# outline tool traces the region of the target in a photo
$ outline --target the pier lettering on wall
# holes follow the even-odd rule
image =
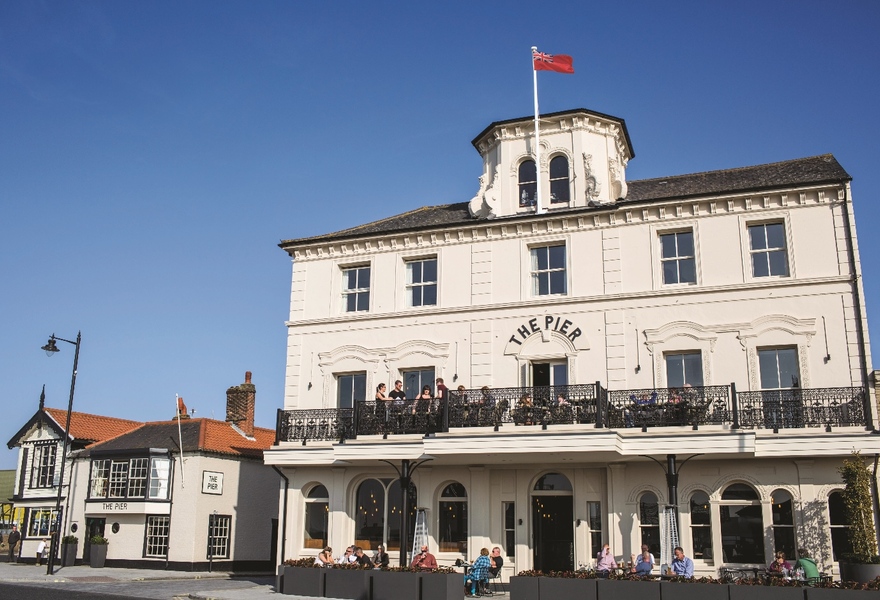
[[[530,336],[543,330],[548,330],[557,332],[565,336],[574,344],[575,339],[582,335],[582,330],[578,327],[574,326],[573,322],[563,317],[551,315],[545,315],[542,317],[536,317],[531,319],[526,323],[517,328],[515,333],[510,337],[509,342],[521,345]]]

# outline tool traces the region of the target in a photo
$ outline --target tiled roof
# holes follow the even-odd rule
[[[768,191],[798,186],[837,183],[852,179],[831,154],[762,165],[628,182],[628,195],[616,205],[691,198],[726,193],[744,193],[761,190]],[[360,238],[375,235],[470,225],[479,221],[470,215],[467,202],[425,207],[355,227],[323,235],[282,241],[279,246],[285,250],[312,243]],[[551,211],[548,215],[553,216],[563,212],[578,214],[607,211],[609,206],[593,207]],[[533,219],[534,214],[510,218]]]
[[[145,423],[137,428],[107,441],[90,446],[83,454],[87,456],[93,452],[117,451],[152,448],[165,448],[178,452],[182,440],[184,453],[201,452],[255,458],[262,458],[262,452],[275,442],[275,430],[254,427],[254,440],[248,439],[226,422],[202,418],[181,420],[179,432],[177,420]]]
[[[139,426],[140,422],[73,411],[71,415],[70,434],[78,442],[88,443],[107,440]],[[43,409],[57,424],[63,433],[67,417],[67,411],[47,407]]]

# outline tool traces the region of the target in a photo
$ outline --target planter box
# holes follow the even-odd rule
[[[875,600],[878,598],[878,591],[855,590],[833,589],[820,589],[807,587],[806,590],[806,600],[868,600],[868,598]]]
[[[535,577],[522,577],[514,576],[509,579],[510,600],[539,600],[539,578]]]
[[[461,600],[464,596],[464,579],[461,573],[442,574],[438,573],[420,573],[421,593],[420,600]],[[414,596],[411,600],[417,600]]]
[[[318,597],[324,597],[324,576],[327,569],[321,568],[308,568],[284,566],[281,579],[281,587],[279,591],[283,594]]]
[[[583,579],[543,577],[538,577],[538,597],[547,600],[597,600],[597,579]]]
[[[370,574],[372,580],[372,600],[415,600],[419,599],[420,573],[415,573],[401,572],[373,571]]]
[[[880,564],[866,564],[848,563],[840,560],[839,564],[840,570],[840,577],[841,581],[853,581],[861,583],[865,583],[872,581],[880,575]]]
[[[663,600],[729,600],[729,585],[723,584],[689,583],[662,581],[660,585]]]
[[[730,600],[805,600],[804,587],[759,586],[747,585],[739,585],[731,584],[729,586]]]
[[[61,566],[63,567],[74,566],[76,559],[78,548],[78,543],[62,543],[61,548]]]
[[[96,545],[94,544],[90,546],[90,567],[95,568],[103,568],[107,557],[108,545],[104,544]]]
[[[661,600],[660,582],[654,581],[624,581],[600,579],[597,582],[597,592],[599,600],[631,600],[637,598],[640,600]]]
[[[324,597],[349,600],[368,600],[369,594],[369,576],[372,572],[361,570],[328,568],[330,569],[312,569],[324,573]]]

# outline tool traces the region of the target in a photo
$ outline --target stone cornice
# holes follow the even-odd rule
[[[370,235],[360,239],[311,243],[291,249],[294,261],[345,260],[358,259],[389,252],[427,251],[449,245],[467,244],[493,241],[499,239],[522,238],[564,234],[569,232],[595,230],[610,227],[665,223],[673,223],[678,219],[708,218],[734,214],[759,214],[763,211],[791,210],[825,205],[843,200],[842,187],[834,184],[793,188],[766,194],[718,195],[684,201],[672,199],[667,201],[628,204],[599,211],[570,211],[541,215],[519,215],[506,219],[476,221],[472,224],[395,234]]]

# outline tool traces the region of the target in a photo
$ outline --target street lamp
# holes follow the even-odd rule
[[[67,414],[61,456],[61,465],[55,511],[56,515],[55,529],[51,536],[50,543],[50,552],[48,560],[47,575],[54,575],[54,560],[56,555],[58,538],[60,534],[62,521],[61,512],[62,493],[66,461],[66,456],[70,432],[70,427],[78,363],[78,359],[81,341],[81,332],[78,333],[75,341],[57,337],[53,334],[42,348],[50,357],[61,350],[57,346],[56,341],[62,341],[75,345],[75,350]]]
[[[423,464],[433,459],[433,457],[424,457],[413,464],[408,458],[401,461],[401,469],[388,460],[379,460],[388,464],[394,468],[398,475],[401,492],[401,503],[402,509],[400,519],[401,523],[400,546],[400,566],[404,567],[408,566],[408,553],[406,548],[409,523],[408,525],[409,508],[408,504],[409,488],[414,473],[417,468]]]

